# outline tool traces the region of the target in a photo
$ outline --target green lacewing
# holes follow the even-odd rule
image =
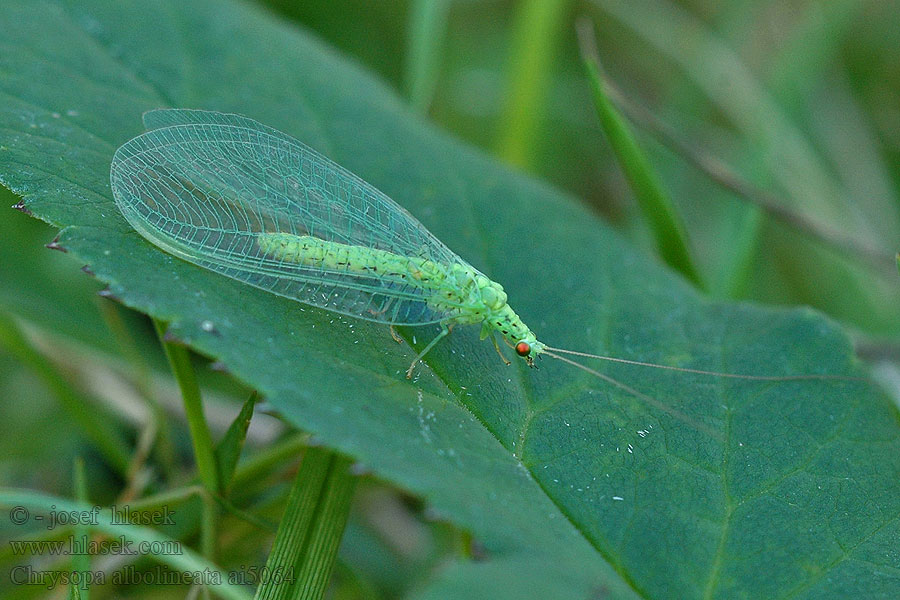
[[[547,355],[573,365],[658,405],[645,395],[562,354],[700,374],[760,380],[775,380],[844,377],[824,375],[764,376],[730,374],[669,366],[552,348],[541,342],[511,307],[503,287],[487,277],[450,250],[405,209],[366,182],[296,139],[247,117],[201,110],[159,109],[143,115],[148,131],[128,141],[115,152],[111,167],[111,185],[116,204],[131,226],[150,242],[179,258],[267,291],[333,312],[392,326],[439,324],[441,332],[418,353],[407,371],[407,378],[426,353],[456,325],[481,325],[481,339],[491,338],[502,359],[497,335],[532,367],[536,357]]]

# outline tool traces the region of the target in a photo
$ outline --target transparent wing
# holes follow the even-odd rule
[[[127,142],[116,151],[111,165],[111,185],[117,205],[130,224],[152,243],[185,260],[279,295],[359,318],[393,324],[426,324],[440,321],[445,315],[427,306],[428,290],[375,273],[363,274],[287,262],[264,253],[257,242],[260,232],[314,236],[332,242],[384,250],[402,256],[424,258],[443,265],[466,264],[399,205],[367,183],[297,140],[245,117],[205,111],[181,110],[156,110],[144,115],[149,131]]]

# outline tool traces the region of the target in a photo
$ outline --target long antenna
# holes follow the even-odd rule
[[[640,399],[646,403],[666,413],[696,429],[702,431],[719,440],[723,439],[723,435],[708,426],[698,422],[685,414],[607,375],[555,353],[545,348],[544,354],[587,372],[615,386]]]
[[[637,366],[648,367],[666,370],[718,377],[762,381],[818,380],[824,379],[833,380],[862,381],[863,378],[850,376],[826,374],[808,374],[777,376],[767,376],[727,373],[696,369],[678,367],[593,354],[550,347],[545,347],[545,350],[571,355]],[[563,360],[559,355],[553,357]]]

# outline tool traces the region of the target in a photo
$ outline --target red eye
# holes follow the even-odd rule
[[[521,341],[516,344],[515,349],[517,354],[524,357],[529,355],[531,351],[531,345],[524,341]]]

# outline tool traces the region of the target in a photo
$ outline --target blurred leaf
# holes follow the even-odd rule
[[[139,132],[142,111],[166,105],[237,111],[259,119],[314,146],[400,201],[462,256],[504,285],[519,312],[549,343],[675,365],[755,374],[858,373],[845,334],[811,310],[779,311],[704,301],[678,278],[635,252],[573,200],[538,182],[510,172],[413,118],[396,95],[316,41],[241,3],[204,1],[184,5],[75,3],[12,2],[0,17],[6,36],[0,44],[0,90],[8,100],[0,107],[0,179],[22,195],[34,214],[65,227],[59,243],[90,266],[123,302],[171,323],[169,330],[259,390],[286,419],[367,466],[372,472],[424,498],[433,513],[471,531],[484,549],[483,561],[458,561],[437,574],[421,598],[728,597],[736,596],[842,598],[865,589],[869,598],[900,594],[894,543],[900,530],[900,432],[895,406],[865,382],[727,380],[608,364],[603,371],[651,398],[647,401],[563,364],[543,360],[540,370],[503,366],[475,328],[459,328],[435,350],[412,383],[402,376],[413,350],[393,343],[384,328],[318,311],[200,269],[156,250],[130,229],[114,208],[107,182],[110,157],[117,146]],[[418,349],[436,332],[422,327],[405,332]]]
[[[571,0],[524,0],[519,2],[513,30],[513,38],[509,55],[508,87],[498,143],[498,153],[509,162],[527,168],[534,162],[534,150],[545,114],[548,84],[551,80],[555,56],[562,36],[564,19],[572,4]]]
[[[128,469],[130,446],[122,432],[120,424],[109,411],[80,392],[59,367],[35,349],[25,336],[13,318],[0,312],[0,346],[10,353],[33,372],[56,397],[59,407],[82,431],[115,470],[124,475]]]
[[[450,0],[414,0],[410,8],[405,76],[406,89],[411,106],[420,112],[427,113],[437,83],[446,32]]]
[[[85,443],[80,431],[67,419],[60,419],[58,402],[50,389],[46,386],[29,369],[23,369],[21,363],[0,349],[0,395],[3,418],[0,422],[0,484],[5,485],[17,484],[38,489],[51,490],[60,494],[67,493],[70,488],[68,469],[74,456],[85,451]],[[31,431],[39,431],[40,435],[23,435]]]

